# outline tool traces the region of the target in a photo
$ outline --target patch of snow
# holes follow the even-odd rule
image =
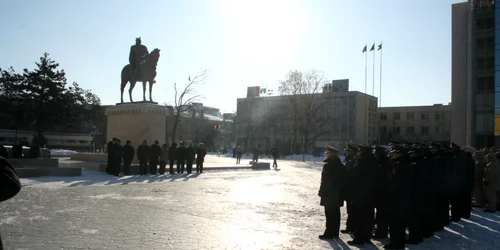
[[[44,216],[39,215],[35,215],[37,216],[30,217],[27,219],[31,221],[29,222],[40,221],[44,221],[49,220],[49,218]]]
[[[98,231],[99,230],[93,229],[82,229],[81,232],[87,234],[96,234]]]
[[[68,157],[75,153],[79,153],[78,152],[73,150],[55,149],[50,149],[51,157]]]
[[[0,225],[7,224],[12,225],[16,224],[14,223],[17,218],[17,216],[10,216],[5,218],[4,218],[0,220]]]

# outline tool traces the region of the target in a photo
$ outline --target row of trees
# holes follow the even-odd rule
[[[46,131],[63,132],[96,132],[95,129],[105,132],[105,120],[99,97],[88,90],[82,88],[75,82],[68,84],[65,71],[58,68],[59,64],[49,58],[49,54],[45,53],[36,64],[36,68],[32,70],[24,69],[21,73],[17,73],[14,68],[0,69],[0,116],[4,122],[0,123],[0,128],[7,129],[16,129],[35,130],[40,137]]]

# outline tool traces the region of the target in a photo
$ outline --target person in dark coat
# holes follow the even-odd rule
[[[375,204],[376,210],[376,214],[375,219],[376,229],[374,234],[374,238],[378,239],[387,238],[388,232],[388,217],[386,195],[387,177],[390,171],[390,162],[385,148],[377,145],[374,151],[374,155],[377,161],[376,178],[375,185],[376,199]]]
[[[462,201],[467,189],[466,184],[467,166],[467,162],[464,156],[464,152],[460,150],[460,147],[454,143],[450,143],[450,148],[449,157],[451,157],[451,162],[452,166],[447,173],[449,178],[447,184],[450,188],[450,202],[451,206],[450,210],[451,216],[450,221],[457,222],[462,218],[464,213],[463,203]]]
[[[348,241],[346,242],[350,245],[362,245],[365,243],[369,243],[372,234],[375,200],[375,180],[377,165],[377,161],[372,153],[372,147],[365,145],[359,145],[358,156],[351,172],[351,178],[350,188],[352,195],[352,212],[355,217],[354,230],[355,228],[354,236],[354,240]]]
[[[142,144],[138,147],[137,152],[137,157],[139,161],[139,173],[140,175],[144,175],[147,174],[148,163],[148,159],[150,154],[150,148],[148,145],[146,140],[143,140]]]
[[[185,163],[187,156],[187,152],[183,142],[181,141],[179,146],[177,149],[177,173],[180,174],[184,173]]]
[[[358,149],[357,145],[352,144],[348,144],[344,150],[345,156],[344,162],[346,170],[346,186],[344,194],[344,199],[346,203],[347,209],[347,214],[348,214],[346,222],[346,228],[340,232],[344,233],[354,233],[354,222],[355,218],[352,212],[352,196],[349,187],[349,182],[350,184],[352,179],[351,175],[352,169],[354,166]]]
[[[173,167],[176,161],[178,156],[177,153],[177,145],[174,141],[169,148],[169,172],[172,176],[174,173]]]
[[[106,173],[111,174],[112,174],[112,170],[114,166],[115,154],[116,150],[115,149],[116,138],[112,138],[112,140],[108,142],[106,147],[107,155],[107,162]]]
[[[21,183],[15,170],[11,163],[6,159],[0,156],[0,181],[1,185],[0,192],[0,203],[13,197],[19,193],[21,189]],[[3,248],[2,240],[0,236],[0,249],[4,249]]]
[[[123,149],[121,145],[121,140],[119,139],[117,139],[115,144],[114,145],[115,150],[113,163],[112,174],[115,176],[119,176],[120,172],[121,165],[123,157]]]
[[[160,162],[159,173],[160,175],[164,175],[168,159],[168,146],[165,142],[165,144],[163,144],[161,148],[160,159],[159,164]]]
[[[439,141],[430,143],[430,148],[432,155],[432,172],[435,179],[434,180],[435,185],[434,188],[435,194],[434,199],[435,199],[434,222],[434,231],[440,231],[444,229],[444,226],[448,224],[449,212],[449,198],[445,184],[445,176],[446,172],[447,162],[446,158],[442,149],[442,145]]]
[[[346,176],[346,170],[344,166],[341,162],[338,156],[338,149],[331,147],[327,147],[325,164],[322,171],[320,188],[318,194],[321,198],[320,205],[325,207],[326,228],[323,234],[318,237],[321,239],[331,239],[339,237],[340,221],[340,209],[343,205],[343,194],[345,186]]]
[[[461,196],[461,200],[462,208],[461,218],[470,218],[472,210],[472,194],[474,190],[475,170],[475,161],[472,152],[468,150],[464,151],[464,156],[466,164],[465,187],[463,192]]]
[[[409,239],[405,242],[408,244],[417,244],[423,241],[424,216],[424,212],[428,204],[425,195],[425,185],[427,165],[423,149],[417,147],[413,147],[409,153],[411,158],[412,169],[412,178],[410,190],[409,216],[408,223]]]
[[[131,145],[131,141],[127,140],[126,144],[127,145],[123,146],[123,169],[124,175],[130,175],[130,167],[132,162],[135,155],[135,150],[133,146]]]
[[[474,206],[476,207],[483,208],[485,204],[485,194],[483,185],[483,181],[484,173],[486,166],[486,159],[484,153],[481,151],[477,151],[474,153],[475,163],[474,185]]]
[[[273,168],[276,169],[277,169],[278,165],[277,164],[277,160],[279,157],[279,155],[277,147],[274,144],[271,149],[271,153],[273,158]]]
[[[149,169],[149,174],[152,175],[156,175],[157,173],[159,162],[159,158],[161,153],[161,149],[158,141],[155,141],[153,145],[151,145],[150,150]]]
[[[186,161],[186,165],[187,173],[190,174],[192,173],[192,169],[193,163],[195,159],[196,155],[196,152],[194,148],[193,147],[192,143],[189,143],[189,145],[186,149],[186,157],[187,155]]]
[[[428,145],[422,144],[417,145],[422,151],[422,155],[424,159],[423,170],[423,182],[422,186],[423,192],[423,197],[425,205],[423,205],[422,234],[423,238],[428,238],[434,236],[434,222],[436,218],[434,214],[435,214],[436,201],[436,193],[435,189],[436,185],[436,178],[435,173],[433,156],[430,150]]]
[[[203,173],[203,167],[204,159],[206,155],[206,150],[203,143],[200,143],[200,144],[196,151],[197,158],[196,159],[196,167],[197,173]]]
[[[390,239],[390,243],[384,246],[385,249],[405,249],[405,234],[407,214],[409,206],[409,199],[411,191],[412,171],[411,160],[408,155],[408,149],[401,145],[395,145],[394,149],[391,151],[392,157],[392,163],[391,161],[392,168],[388,177],[386,197],[389,216]]]
[[[242,150],[241,146],[238,146],[237,151],[236,149],[236,154],[237,160],[236,164],[240,164],[240,163],[242,156],[243,151]]]

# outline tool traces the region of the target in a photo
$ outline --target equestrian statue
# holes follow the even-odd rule
[[[129,58],[129,63],[122,69],[121,74],[121,101],[123,104],[123,93],[126,86],[129,81],[130,83],[129,92],[130,102],[133,102],[132,94],[132,90],[134,89],[136,82],[143,82],[143,101],[146,101],[146,85],[149,81],[149,101],[153,102],[152,97],[152,87],[155,82],[155,78],[157,73],[156,68],[160,55],[160,49],[155,49],[149,54],[147,47],[141,44],[141,37],[136,38],[136,45],[131,46]]]

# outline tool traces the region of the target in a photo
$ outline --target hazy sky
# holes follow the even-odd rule
[[[113,104],[120,101],[120,70],[127,64],[130,47],[139,35],[150,51],[160,47],[161,53],[153,96],[154,101],[173,103],[173,82],[185,87],[189,75],[193,76],[208,68],[210,72],[205,85],[197,91],[205,96],[204,105],[220,108],[222,112],[236,111],[236,98],[246,97],[246,86],[260,86],[274,89],[290,70],[321,70],[327,80],[350,78],[350,90],[365,91],[365,55],[360,52],[367,42],[368,48],[383,41],[382,106],[430,105],[451,102],[451,4],[463,1],[451,0],[420,0],[416,1],[382,0],[376,1],[306,0],[302,1],[284,0],[165,0],[151,1],[109,0],[102,1],[92,0],[79,1],[55,0],[3,0],[0,11],[0,31],[2,35],[0,50],[0,68],[12,66],[19,72],[24,68],[32,68],[45,51],[66,71],[69,82],[76,81],[84,88],[90,89],[100,97],[104,104]],[[373,74],[373,51],[368,56],[368,93],[372,94]],[[376,52],[375,96],[379,96],[379,78],[380,52]],[[138,85],[134,91],[134,100],[141,100],[142,85]]]

